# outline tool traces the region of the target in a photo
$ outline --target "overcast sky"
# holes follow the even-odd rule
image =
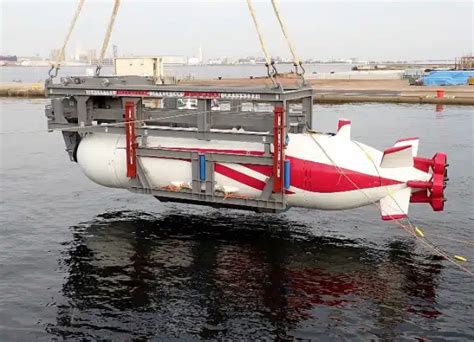
[[[280,0],[281,11],[297,50],[303,59],[312,58],[320,59],[357,57],[361,59],[383,60],[388,59],[444,59],[453,58],[473,51],[473,35],[474,1],[382,1],[300,1]],[[245,0],[231,1],[155,1],[123,0],[111,41],[119,47],[119,54],[174,55],[198,56],[199,44],[202,44],[204,58],[227,56],[232,58],[251,55],[262,56]],[[47,1],[1,0],[1,54],[32,55],[38,53],[46,58],[51,50],[60,46],[76,6],[77,0]],[[112,1],[86,0],[77,28],[71,40],[68,54],[74,53],[75,48],[99,50],[112,6]],[[271,55],[290,57],[272,10],[270,0],[255,2],[255,6]]]

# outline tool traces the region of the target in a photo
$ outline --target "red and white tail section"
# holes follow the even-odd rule
[[[419,142],[419,138],[417,137],[412,137],[410,138],[406,138],[398,140],[395,144],[394,147],[409,146],[413,147],[412,148],[412,156],[415,157],[417,156],[418,152]]]
[[[409,167],[413,167],[413,153],[411,145],[405,145],[403,146],[396,146],[388,148],[389,149],[384,150],[383,155],[380,166],[382,168],[396,168]]]
[[[411,188],[408,187],[397,191],[393,193],[389,193],[383,198],[380,201],[381,216],[383,220],[392,220],[399,219],[407,217],[411,194]]]
[[[339,137],[346,138],[344,139],[350,140],[351,138],[351,121],[346,119],[339,119],[338,124],[337,134],[335,134]]]

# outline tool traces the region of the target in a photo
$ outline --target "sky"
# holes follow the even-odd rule
[[[315,58],[323,60],[355,57],[360,59],[381,60],[448,59],[473,52],[474,38],[474,0],[426,1],[421,0],[403,1],[357,1],[279,0],[280,8],[291,38],[301,59]],[[197,56],[201,44],[205,59],[226,56],[232,58],[262,55],[253,24],[245,0],[193,1],[167,1],[123,0],[112,36],[109,51],[113,43],[118,46],[119,54],[148,55],[174,55]],[[14,54],[20,56],[39,54],[48,58],[51,49],[60,48],[78,1],[76,0],[37,1],[33,0],[0,0],[1,19],[0,54]],[[112,0],[86,0],[84,7],[66,52],[71,55],[76,50],[100,49],[113,4]],[[267,46],[273,56],[291,57],[280,30],[269,0],[262,1],[254,0],[255,8]]]

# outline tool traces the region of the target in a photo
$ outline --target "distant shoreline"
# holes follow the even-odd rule
[[[411,68],[438,67],[455,67],[455,61],[430,61],[408,62],[403,61],[393,62],[384,62],[382,61],[378,62],[374,61],[369,63],[365,62],[356,62],[352,63],[332,61],[334,62],[307,62],[302,65],[323,65],[328,66],[326,65],[365,66],[384,65],[393,68],[398,68],[402,69]],[[264,67],[264,62],[258,62],[256,63],[213,63],[191,64],[180,63],[174,64],[164,64],[164,68],[177,67],[229,67],[252,66]],[[0,64],[0,67],[44,67],[46,68],[51,66],[51,62],[43,62],[36,64],[32,62],[34,64],[26,64],[12,63]],[[85,64],[63,63],[61,67],[80,67],[95,68],[96,64]],[[294,62],[279,62],[274,65],[292,66]],[[113,67],[113,65],[103,65],[106,67]]]

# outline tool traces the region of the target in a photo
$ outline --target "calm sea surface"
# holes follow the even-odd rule
[[[395,224],[381,221],[375,207],[333,212],[293,209],[282,215],[267,215],[174,204],[163,204],[151,197],[101,187],[88,180],[74,163],[69,162],[60,133],[1,134],[0,203],[0,341],[59,340],[66,338],[75,340],[204,339],[253,340],[257,339],[384,340],[474,340],[474,279],[422,247]],[[356,139],[381,149],[392,145],[396,139],[415,135],[421,138],[420,155],[430,157],[437,151],[447,151],[450,165],[447,210],[436,214],[426,205],[413,205],[410,213],[412,218],[439,247],[474,261],[473,247],[451,239],[474,240],[473,108],[452,106],[438,112],[430,105],[357,104],[315,107],[317,129],[334,132],[339,116],[353,120],[353,134]],[[0,124],[2,132],[37,131],[46,127],[43,111],[46,100],[0,99]]]

